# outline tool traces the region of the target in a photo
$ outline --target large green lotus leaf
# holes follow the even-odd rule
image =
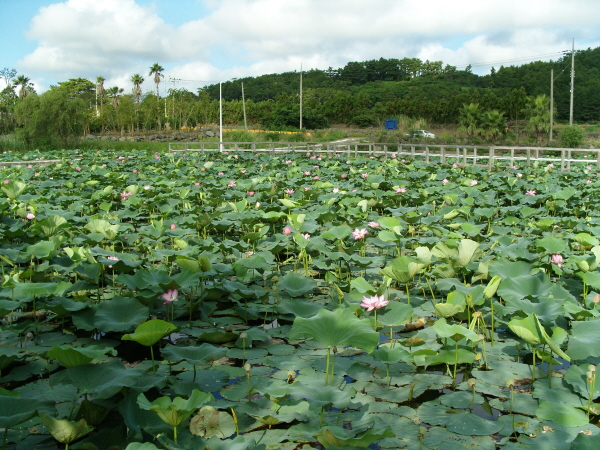
[[[579,233],[574,236],[571,239],[577,242],[586,247],[591,247],[596,246],[600,244],[599,240],[588,233]]]
[[[3,184],[0,188],[10,200],[14,200],[18,198],[24,191],[27,187],[27,184],[20,181],[13,181],[7,184]]]
[[[75,366],[54,374],[50,378],[51,384],[70,384],[74,386],[83,394],[91,394],[97,399],[110,398],[124,387],[130,387],[135,385],[141,374],[141,369],[129,369],[125,368],[122,362],[114,358],[110,362],[102,364],[90,364]]]
[[[575,439],[571,443],[570,450],[597,450],[600,446],[600,434],[588,435],[581,433],[579,433]]]
[[[536,240],[535,243],[536,247],[546,252],[546,253],[557,254],[563,253],[567,248],[567,243],[565,240],[561,239],[551,236],[547,236]]]
[[[600,320],[596,319],[597,320],[571,322],[571,334],[568,345],[567,352],[574,360],[583,360],[589,357],[596,357],[600,356]]]
[[[338,309],[332,312],[326,309],[321,309],[316,315],[308,319],[297,317],[294,321],[290,334],[290,339],[294,340],[312,338],[317,342],[327,347],[343,346],[348,345],[358,347],[370,353],[379,342],[379,334],[373,330],[370,319],[358,319],[351,309]]]
[[[335,239],[342,240],[346,238],[353,230],[347,225],[341,225],[339,226],[333,227],[322,233],[321,232],[321,237],[325,239]]]
[[[356,390],[348,385],[342,390],[336,386],[317,384],[318,385],[309,384],[305,384],[301,382],[295,382],[288,390],[293,399],[299,400],[306,399],[310,404],[310,408],[314,407],[318,410],[325,406],[332,406],[338,409],[342,409],[348,406],[349,403],[356,393]]]
[[[62,443],[68,444],[91,432],[94,428],[88,425],[84,419],[74,422],[62,419],[54,419],[41,412],[40,416],[45,426],[54,438],[58,441]]]
[[[526,315],[534,313],[540,319],[546,323],[551,323],[555,321],[557,317],[565,315],[564,300],[550,297],[541,297],[538,302],[531,301],[526,299],[515,299],[505,300],[506,307],[505,314],[519,311]]]
[[[207,343],[203,343],[202,345],[198,346],[181,347],[169,344],[160,351],[165,359],[172,362],[178,362],[183,360],[191,364],[208,364],[223,357],[227,351],[227,348],[217,347]]]
[[[44,283],[40,282],[26,283],[16,283],[13,293],[14,291],[15,298],[20,298],[30,296],[35,296],[62,295],[71,285],[71,283],[63,281],[56,283],[48,282]]]
[[[447,323],[445,318],[439,318],[433,326],[433,327],[439,337],[444,338],[452,338],[456,336],[456,335],[464,337],[474,342],[479,341],[480,339],[477,333],[467,328],[460,325],[456,324],[451,325]]]
[[[559,378],[554,378],[551,388],[548,385],[548,381],[544,379],[536,380],[533,385],[534,391],[532,396],[540,401],[556,402],[557,403],[570,405],[576,407],[582,406],[588,402],[585,399],[573,391],[567,382]]]
[[[444,318],[448,318],[460,313],[464,312],[465,306],[457,304],[445,303],[437,303],[434,308],[436,314]]]
[[[118,233],[120,226],[119,224],[113,225],[109,222],[105,220],[99,219],[93,219],[83,227],[88,230],[92,233],[100,233],[106,238],[110,240],[114,240]]]
[[[548,276],[544,273],[541,272],[535,275],[527,275],[516,277],[503,279],[500,283],[497,293],[500,297],[507,301],[529,297],[534,297],[547,296],[553,286]]]
[[[212,450],[259,450],[267,448],[263,445],[257,445],[257,442],[246,434],[237,436],[233,439],[228,439],[224,440],[217,436],[212,436],[206,443],[206,448]],[[263,443],[267,440],[269,435],[261,431],[258,439]],[[279,446],[275,445],[270,448],[276,448]]]
[[[279,302],[276,308],[280,314],[291,314],[297,317],[301,317],[306,318],[314,316],[317,312],[323,308],[323,305],[316,303],[311,302],[300,299],[284,299]]]
[[[382,430],[377,429],[372,431],[365,432],[359,436],[353,437],[348,436],[348,434],[346,430],[340,427],[326,427],[328,428],[323,428],[313,435],[327,449],[345,449],[364,448],[368,447],[375,442],[385,438],[392,438],[396,436],[395,433],[388,429]]]
[[[382,362],[386,364],[393,364],[397,363],[401,361],[410,359],[410,353],[398,345],[393,348],[391,348],[389,344],[382,344],[377,349],[373,351],[372,355],[374,360]]]
[[[439,350],[438,354],[429,360],[429,365],[446,364],[472,364],[475,360],[475,352],[472,348],[464,346],[459,346],[458,350],[456,350],[455,346],[446,346]]]
[[[42,220],[37,223],[36,226],[46,237],[50,237],[56,234],[63,229],[68,228],[69,224],[66,219],[61,216],[57,215],[51,215],[46,217]]]
[[[260,255],[256,254],[249,257],[245,257],[240,259],[236,261],[232,264],[233,267],[240,266],[249,269],[255,269],[268,270],[270,266],[268,262]]]
[[[400,236],[397,234],[391,231],[385,230],[380,230],[377,236],[380,240],[384,242],[394,242],[398,240]]]
[[[9,366],[13,361],[22,357],[25,356],[25,353],[21,353],[19,348],[14,347],[10,347],[0,346],[0,371],[5,368]]]
[[[420,419],[424,422],[433,425],[445,425],[448,431],[461,435],[476,435],[483,436],[496,434],[503,426],[495,422],[489,421],[475,415],[469,412],[445,407],[437,402],[425,402],[417,409],[417,413]]]
[[[149,308],[143,305],[135,298],[115,296],[109,301],[104,302],[100,304],[94,318],[94,323],[98,330],[105,333],[112,332],[123,332],[131,330],[145,321],[149,315]]]
[[[116,356],[116,351],[111,348],[99,348],[98,346],[74,347],[67,345],[53,346],[46,354],[46,358],[58,360],[63,365],[68,368],[90,363],[93,359],[109,353],[114,356]]]
[[[532,345],[536,345],[542,343],[549,346],[550,350],[565,360],[569,361],[572,359],[561,350],[557,343],[552,340],[540,323],[537,317],[533,312],[529,316],[523,319],[512,319],[509,323],[509,328],[526,342]]]
[[[134,333],[125,335],[120,339],[125,340],[132,340],[146,346],[151,346],[164,337],[179,329],[176,326],[168,322],[158,319],[152,319],[140,325],[136,328]]]
[[[134,442],[134,443],[127,444],[129,445],[124,449],[127,450],[161,450],[153,444],[151,443],[142,443]]]
[[[396,301],[392,301],[378,312],[377,321],[380,324],[386,326],[398,326],[407,322],[412,316],[414,312],[412,306],[407,304]]]
[[[377,290],[362,277],[353,278],[350,283],[352,289],[357,291],[362,294],[369,293],[373,295]]]
[[[502,258],[495,260],[490,264],[488,271],[491,276],[498,276],[505,279],[529,275],[533,266],[532,264],[522,261],[510,261]]]
[[[391,261],[385,268],[380,271],[381,274],[399,282],[406,283],[413,279],[414,277],[425,265],[410,257],[406,256],[400,256]]]
[[[424,434],[423,443],[423,449],[450,450],[463,450],[467,449],[488,450],[494,450],[497,448],[495,439],[489,436],[467,436],[454,433],[445,428],[436,426],[428,429]],[[420,447],[417,445],[409,448],[416,449]]]
[[[472,404],[483,404],[485,400],[483,396],[477,394],[473,396],[472,392],[466,391],[456,391],[445,394],[440,397],[440,401],[444,406],[465,409],[470,408]]]
[[[290,272],[279,279],[278,284],[279,289],[286,291],[289,295],[293,297],[297,297],[311,291],[316,287],[317,283],[314,279],[305,277],[294,272]]]
[[[583,410],[570,405],[558,403],[554,401],[544,401],[540,403],[535,415],[540,419],[549,420],[561,426],[568,427],[582,426],[588,424],[588,419],[587,415]]]
[[[35,415],[39,408],[43,408],[47,409],[53,405],[51,401],[46,401],[39,398],[25,398],[1,395],[0,398],[0,403],[2,406],[0,409],[0,428],[6,429],[15,427],[17,425],[29,419]]]
[[[587,365],[579,366],[572,364],[564,375],[563,380],[567,383],[578,393],[583,397],[587,399],[590,394],[590,383],[587,382]],[[592,396],[594,399],[600,396],[600,383],[595,383],[594,391]]]
[[[456,262],[459,267],[464,267],[479,256],[479,249],[480,245],[479,243],[469,239],[462,239],[458,245],[458,253],[456,258]]]
[[[577,274],[581,277],[582,281],[587,285],[599,290],[600,290],[600,273],[596,272],[578,272]]]
[[[223,411],[219,411],[210,406],[205,406],[200,408],[196,415],[191,418],[189,428],[191,433],[198,436],[202,436],[207,439],[213,436],[217,436],[224,440],[236,433],[236,425],[232,416],[228,413]]]
[[[212,395],[195,389],[187,400],[177,396],[173,400],[166,396],[160,397],[150,403],[143,393],[138,395],[137,402],[141,409],[154,411],[166,423],[174,427],[178,426],[191,415],[194,411],[213,399]]]

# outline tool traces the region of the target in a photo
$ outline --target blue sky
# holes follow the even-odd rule
[[[206,84],[247,76],[315,68],[322,69],[343,67],[347,62],[384,58],[416,57],[425,60],[440,61],[462,68],[471,64],[475,73],[486,74],[492,66],[523,64],[535,60],[559,59],[562,51],[570,49],[574,37],[576,49],[600,47],[600,2],[596,0],[487,0],[478,2],[468,0],[286,0],[0,0],[0,68],[13,68],[31,79],[39,93],[60,81],[81,77],[94,81],[97,76],[105,77],[105,87],[118,86],[130,91],[132,75],[138,73],[145,77],[144,90],[154,89],[147,70],[155,62],[165,68],[165,78],[169,84],[195,91]]]

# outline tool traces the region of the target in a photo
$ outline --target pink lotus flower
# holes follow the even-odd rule
[[[32,166],[31,164],[26,167],[29,169],[33,168],[33,164]]]
[[[145,185],[144,188],[144,190],[150,190],[151,188],[151,186],[149,185]]]
[[[362,173],[362,175],[360,175],[364,178],[367,178],[369,176],[368,173]]]
[[[397,193],[405,193],[407,192],[406,188],[402,187],[398,187],[400,188],[396,188],[395,191]]]
[[[550,168],[554,168],[554,164],[553,163],[549,163],[547,167]]]
[[[177,225],[173,223],[173,224],[170,225],[170,229],[173,230],[177,229]]]
[[[107,259],[110,260],[115,261],[119,261],[119,258],[114,256],[108,256]]]
[[[458,168],[458,164],[455,163],[453,164],[452,165],[453,168]]]
[[[334,188],[333,191],[333,193],[339,193],[339,188]]]
[[[227,186],[230,187],[234,187],[236,186],[236,182],[233,180],[231,180],[228,184]]]
[[[309,186],[305,186],[307,187],[304,187],[305,192],[306,191],[310,191],[311,187]]]
[[[292,161],[290,160],[286,160],[285,163],[286,164],[288,165],[292,163]]]
[[[35,219],[35,215],[33,213],[29,212],[30,213],[27,213],[26,217],[28,220],[32,220]]]
[[[396,158],[397,156],[397,154],[396,153],[392,153],[391,156],[391,158]]]
[[[176,289],[170,289],[166,291],[168,292],[162,293],[162,297],[164,301],[163,306],[164,306],[177,300],[178,296],[178,290]]]
[[[525,194],[526,195],[531,196],[535,196],[536,194],[536,190],[527,190]]]
[[[135,174],[139,173],[138,172],[137,169],[134,169],[133,172]]]
[[[305,171],[304,174],[306,176],[310,176],[311,175],[310,171]]]
[[[224,172],[218,172],[219,177],[220,176],[224,175]]]
[[[295,192],[294,189],[287,189],[286,188],[285,193],[290,195],[294,193]]]
[[[343,179],[347,178],[347,175],[346,174],[342,174],[339,176]]]
[[[284,226],[283,233],[285,235],[290,235],[293,231],[291,227],[287,226],[285,228]]]
[[[240,173],[245,174],[247,172],[246,169],[242,169],[241,171],[240,169]]]
[[[5,184],[5,185],[10,183],[10,180],[6,179],[2,182]]]
[[[247,195],[251,197],[255,195],[255,192],[253,191],[249,191],[248,190]]]
[[[373,228],[377,228],[381,226],[380,225],[378,222],[372,221],[368,223],[368,227],[369,226]]]
[[[379,309],[389,304],[389,301],[385,300],[383,295],[379,296],[375,295],[371,297],[364,296],[360,305],[360,306],[364,308],[369,312],[375,309]]]
[[[447,179],[445,179],[442,181],[443,185],[445,185],[450,181]]]
[[[551,263],[557,265],[561,269],[564,261],[563,258],[560,254],[553,254],[551,257]]]
[[[82,171],[81,170],[81,167],[77,167],[74,169],[78,172]]]
[[[308,233],[304,233],[306,234],[301,234],[301,236],[303,236],[307,241],[310,237],[310,234]]]
[[[516,174],[517,178],[521,178],[522,177],[522,173],[518,173]]]
[[[195,182],[194,185],[196,186],[200,186],[200,183],[199,182]]]
[[[368,232],[368,230],[366,229],[361,229],[355,228],[355,229],[352,233],[353,238],[356,240],[360,240],[365,238]]]

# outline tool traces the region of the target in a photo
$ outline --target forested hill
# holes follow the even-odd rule
[[[323,70],[312,69],[303,73],[303,106],[317,110],[331,119],[343,122],[359,113],[404,114],[415,117],[422,117],[434,123],[457,122],[459,109],[465,104],[477,103],[484,109],[502,111],[510,121],[518,118],[527,96],[550,95],[551,69],[554,69],[554,97],[558,120],[569,120],[571,54],[567,54],[557,61],[529,63],[521,66],[501,67],[482,77],[472,73],[470,69],[460,70],[439,61],[422,61],[416,58],[386,59],[347,63],[343,68]],[[230,101],[242,99],[242,82],[245,99],[255,102],[284,101],[298,102],[300,77],[300,72],[288,72],[232,80],[222,84],[223,99]],[[575,63],[574,119],[579,122],[600,121],[600,47],[576,52]],[[204,89],[212,99],[219,99],[219,84],[208,86]]]

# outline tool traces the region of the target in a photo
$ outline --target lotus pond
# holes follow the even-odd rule
[[[327,448],[332,449],[597,449],[600,445],[596,365],[600,363],[600,205],[598,168],[580,165],[564,173],[543,162],[529,167],[466,167],[378,157],[348,160],[340,155],[220,153],[168,154],[64,151],[17,155],[26,160],[57,158],[62,162],[44,167],[29,163],[0,170],[1,246],[2,284],[0,295],[0,440],[3,449],[203,449],[218,450]]]

